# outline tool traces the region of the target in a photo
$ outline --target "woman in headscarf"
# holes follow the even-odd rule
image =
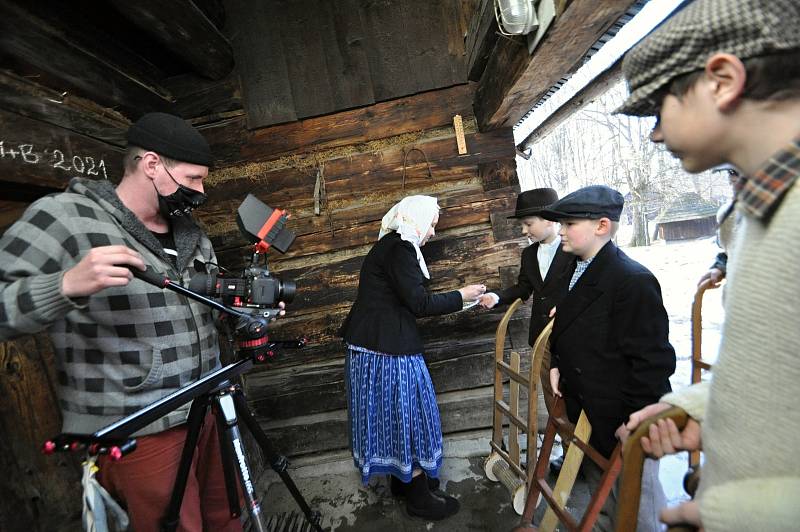
[[[436,294],[429,293],[425,286],[430,276],[420,248],[434,235],[439,216],[437,199],[429,196],[408,196],[398,203],[383,217],[379,239],[363,261],[356,300],[340,331],[347,346],[346,375],[352,452],[356,466],[360,471],[365,485],[372,475],[390,474],[393,494],[406,497],[406,508],[410,515],[430,520],[440,520],[457,513],[460,505],[456,499],[438,491],[438,473],[442,460],[442,433],[434,389],[423,356],[423,347],[416,323],[418,317],[442,315],[461,310],[466,302],[474,301],[486,291],[484,285],[469,285],[457,290]]]

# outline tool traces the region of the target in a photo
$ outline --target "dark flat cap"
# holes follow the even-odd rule
[[[146,114],[133,124],[129,129],[126,137],[129,145],[137,146],[146,150],[152,151],[176,161],[201,165],[210,167],[214,161],[208,142],[194,127],[180,117],[164,113],[155,112]]]
[[[540,216],[548,220],[556,221],[564,219],[598,219],[606,217],[613,221],[619,221],[625,198],[617,191],[604,185],[592,185],[572,192],[541,211]]]
[[[557,192],[551,188],[538,188],[522,192],[518,195],[514,214],[507,218],[521,218],[529,216],[538,216],[542,209],[558,200]]]
[[[797,25],[800,20],[800,3],[796,0],[695,0],[656,29],[627,53],[623,61],[622,70],[630,89],[630,97],[614,112],[637,116],[652,116],[659,112],[658,104],[652,96],[678,76],[704,69],[707,59],[716,52],[729,53],[743,59],[800,49],[800,32]]]

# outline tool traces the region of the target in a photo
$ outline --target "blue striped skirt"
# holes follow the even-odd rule
[[[347,387],[351,448],[355,464],[361,473],[363,483],[367,484],[372,475],[392,474],[404,482],[410,482],[413,469],[423,469],[428,476],[436,478],[442,462],[442,437],[439,413],[432,381],[422,355],[386,355],[348,344],[345,370]]]

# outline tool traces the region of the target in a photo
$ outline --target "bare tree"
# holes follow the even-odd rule
[[[696,175],[688,175],[676,160],[662,147],[651,142],[649,138],[654,120],[612,114],[613,110],[623,101],[628,93],[624,83],[618,83],[596,100],[577,112],[549,134],[531,146],[531,156],[529,160],[518,159],[520,180],[523,189],[549,185],[564,193],[586,185],[602,183],[616,188],[627,195],[626,210],[633,226],[631,245],[648,245],[650,241],[648,219],[654,217],[661,208],[683,192],[694,191],[712,201],[717,201],[719,176],[712,172]]]

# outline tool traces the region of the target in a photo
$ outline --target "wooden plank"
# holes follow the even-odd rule
[[[454,79],[454,67],[463,62],[463,54],[450,56],[448,29],[458,27],[458,20],[453,9],[445,10],[442,6],[452,6],[452,0],[443,0],[439,2],[432,2],[428,0],[414,0],[397,3],[401,6],[402,17],[401,21],[405,28],[405,38],[407,42],[407,53],[410,70],[404,76],[413,76],[420,90],[427,90],[450,86],[456,83],[464,83],[467,79]],[[445,13],[453,19],[445,19]]]
[[[5,111],[0,109],[0,173],[4,181],[60,189],[64,189],[71,178],[77,176],[91,177],[101,179],[106,178],[116,181],[121,177],[122,165],[122,151],[117,148],[62,128],[57,127]],[[4,194],[3,198],[8,200],[15,199]]]
[[[478,8],[472,18],[466,37],[466,60],[467,76],[470,81],[480,81],[498,37],[497,32],[498,28],[494,12],[494,0],[481,0]]]
[[[185,74],[165,79],[163,83],[171,92],[175,98],[174,113],[192,122],[195,126],[232,117],[244,116],[241,89],[238,76],[232,74],[216,81],[209,80],[194,74]]]
[[[121,0],[110,0],[120,13],[145,34],[149,35],[164,46],[173,54],[191,66],[197,73],[214,80],[221,79],[232,71],[234,61],[231,45],[205,15],[191,0],[173,0],[166,2],[159,0],[139,0],[132,2]]]
[[[61,421],[55,394],[55,360],[49,341],[44,335],[24,336],[14,341],[0,343],[0,393],[4,398],[0,405],[0,433],[6,437],[0,438],[0,468],[3,472],[3,479],[0,483],[0,519],[4,530],[73,530],[80,527],[81,500],[80,495],[80,471],[78,459],[70,454],[44,455],[40,452],[42,443],[60,432]]]
[[[288,79],[294,104],[294,111],[297,119],[329,113],[335,109],[332,93],[332,87],[337,81],[329,77],[326,62],[326,51],[323,44],[322,33],[329,33],[333,28],[330,11],[323,9],[320,0],[275,0],[273,13],[280,19],[281,38],[287,66]]]
[[[28,203],[13,201],[0,200],[0,235],[11,225],[20,218],[22,214],[27,207]],[[0,183],[0,189],[4,188],[4,184]],[[3,196],[6,197],[5,191]]]
[[[442,20],[447,48],[447,62],[450,72],[450,84],[459,84],[467,82],[467,54],[465,48],[465,37],[468,25],[475,8],[474,4],[475,0],[462,1],[458,0],[443,0],[439,2],[442,14]]]
[[[609,68],[599,75],[588,85],[579,91],[528,135],[519,145],[524,148],[534,144],[545,137],[567,119],[605,93],[614,85],[622,79],[621,58]]]
[[[497,160],[479,164],[478,171],[486,191],[502,188],[513,187],[518,187],[519,181],[516,172],[516,162],[513,158],[512,159]]]
[[[138,115],[144,110],[170,110],[172,96],[152,78],[145,73],[153,69],[144,60],[114,45],[114,41],[99,40],[92,45],[83,40],[76,42],[76,36],[69,28],[60,26],[57,22],[42,19],[23,8],[10,2],[1,2],[0,7],[0,47],[13,63],[31,67],[51,80],[47,85],[63,87],[101,104],[117,107]]]
[[[557,81],[570,75],[581,66],[586,53],[608,28],[628,10],[635,0],[574,0],[555,21],[532,55],[528,55],[526,47],[508,39],[498,40],[479,84],[475,100],[477,117],[480,129],[485,130],[514,125]]]
[[[274,443],[276,449],[287,456],[297,456],[317,452],[348,448],[349,444],[348,436],[349,432],[346,411],[335,412],[276,421],[272,421],[261,416],[257,416],[258,421]],[[443,434],[490,427],[491,422],[491,387],[440,395],[437,399],[439,405]]]
[[[406,163],[406,182],[427,181],[435,182],[445,177],[448,169],[469,167],[500,159],[514,157],[513,138],[510,129],[483,133],[475,133],[465,136],[469,153],[463,156],[458,154],[452,131],[448,136],[407,144],[390,145],[379,151],[360,153],[324,160],[326,189],[329,202],[350,198],[355,191],[385,192],[392,189],[400,191],[403,181],[403,164]],[[294,163],[297,159],[287,160],[280,164],[266,163],[260,165],[252,163],[239,168],[232,167],[210,174],[206,186],[210,205],[232,199],[241,201],[248,192],[257,189],[257,195],[269,204],[284,206],[305,191],[307,200],[312,200],[317,165],[311,166],[316,161],[321,161],[318,155],[302,165]],[[492,167],[486,167],[483,179],[488,190],[502,187],[502,180],[491,172]],[[427,166],[418,152],[407,158],[405,153],[412,147],[422,150],[431,166],[432,181],[428,177]],[[508,182],[513,174],[508,166],[498,166]],[[203,212],[213,212],[204,208]]]
[[[472,105],[474,85],[461,85],[455,87],[402,98],[362,108],[251,131],[247,130],[245,117],[232,120],[200,129],[209,141],[218,166],[224,167],[244,162],[255,162],[273,159],[284,154],[341,147],[423,130],[449,125],[454,114],[460,114],[466,119],[473,116]]]
[[[281,37],[279,18],[273,3],[263,2],[250,2],[246,0],[230,0],[226,5],[230,21],[228,35],[231,41],[237,61],[236,70],[241,80],[244,105],[247,115],[247,127],[252,129],[279,123],[297,120],[288,74],[287,59]]]
[[[0,71],[0,108],[43,122],[47,122],[55,125],[122,148],[126,145],[125,134],[130,124],[129,120],[119,113],[111,109],[101,107],[95,103],[71,94],[55,91],[8,71]]]
[[[325,217],[317,217],[309,218],[313,224],[311,232],[299,235],[285,257],[293,258],[306,256],[369,244],[375,241],[380,219],[396,200],[381,202],[375,211],[377,220],[345,225],[336,231],[335,227],[340,226],[341,217],[334,214],[334,233],[330,231],[329,219]],[[452,223],[469,224],[487,223],[490,212],[495,210],[506,211],[516,195],[512,190],[502,198],[480,201],[447,209],[442,212],[442,217],[448,220],[440,222],[441,227]],[[230,223],[230,214],[225,222],[222,226],[231,228],[222,236],[215,236],[211,241],[221,241],[220,258],[226,257],[225,240],[236,238],[235,231]],[[408,192],[417,193],[429,192],[429,190],[422,189]]]
[[[413,70],[409,58],[409,48],[413,46],[412,33],[415,34],[417,18],[407,19],[401,2],[385,1],[379,2],[360,0],[360,15],[367,38],[366,49],[374,95],[377,101],[383,101],[433,88],[419,82],[417,76],[422,73]],[[415,7],[421,0],[412,0]]]
[[[366,49],[366,35],[360,17],[353,15],[358,13],[358,0],[322,0],[319,8],[327,10],[333,27],[322,33],[322,37],[334,108],[340,110],[369,105],[375,102]]]

